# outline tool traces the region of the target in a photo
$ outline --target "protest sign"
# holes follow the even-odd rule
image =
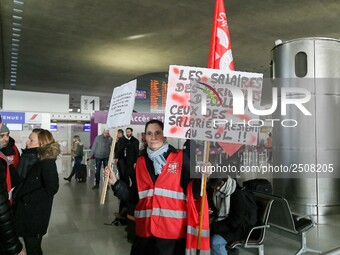
[[[253,145],[257,145],[257,137],[258,129],[261,124],[257,115],[252,112],[253,108],[260,109],[263,75],[258,73],[241,72],[224,70],[172,65],[169,70],[169,74],[166,109],[165,112],[164,134],[169,137],[185,138],[208,141],[225,142]]]
[[[112,128],[121,126],[130,125],[131,117],[133,110],[135,100],[136,84],[136,79],[125,84],[115,88],[112,95],[109,111],[106,124],[108,128]]]

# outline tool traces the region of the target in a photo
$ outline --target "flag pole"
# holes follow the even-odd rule
[[[223,69],[229,69],[234,70],[234,65],[231,50],[231,44],[229,31],[228,27],[227,18],[224,5],[224,0],[216,0],[212,27],[212,31],[210,43],[210,48],[208,62],[208,68]],[[199,229],[197,245],[197,254],[200,254],[200,248],[202,231],[204,215],[204,205],[205,201],[204,197],[206,194],[206,186],[207,178],[205,174],[202,177],[201,194],[202,198],[201,202],[200,217]],[[204,162],[207,163],[209,162],[210,148],[210,141],[205,141],[205,155]],[[220,37],[221,33],[219,35],[217,29],[223,30],[225,37],[223,41]],[[226,56],[225,61],[221,62],[221,58],[225,55]]]
[[[112,167],[113,160],[114,154],[114,150],[116,142],[118,130],[118,128],[115,128],[114,130],[113,139],[111,144],[110,153],[108,164],[108,166]],[[102,206],[105,202],[106,193],[108,188],[109,175],[108,177],[105,177],[101,195],[100,203]]]
[[[197,250],[197,255],[200,255],[201,241],[202,232],[204,216],[205,201],[206,191],[207,176],[204,174],[202,175],[201,192],[201,203],[200,214],[199,229],[198,233]],[[209,162],[210,150],[210,141],[206,141],[204,150],[205,152],[204,158],[204,162],[207,163]]]

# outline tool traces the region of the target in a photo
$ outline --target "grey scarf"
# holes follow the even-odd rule
[[[224,219],[227,218],[230,210],[230,195],[235,191],[236,187],[236,181],[229,176],[228,177],[228,178],[224,184],[219,190],[215,192],[213,200],[214,204],[218,210],[218,215],[216,221],[219,221]]]
[[[161,174],[161,171],[163,167],[166,163],[166,161],[163,155],[164,153],[168,151],[169,147],[169,143],[165,142],[163,144],[158,150],[154,151],[147,147],[147,152],[148,156],[153,163],[153,164],[155,171],[155,175],[157,175]]]

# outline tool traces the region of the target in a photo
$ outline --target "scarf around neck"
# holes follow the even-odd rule
[[[226,181],[223,186],[219,190],[215,192],[213,200],[215,206],[218,210],[218,215],[216,221],[219,221],[224,219],[227,218],[230,210],[230,195],[235,191],[236,187],[236,181],[229,176],[228,177]]]
[[[163,167],[166,163],[166,161],[163,155],[164,153],[168,151],[169,147],[169,143],[165,142],[163,144],[158,150],[154,151],[147,147],[147,152],[148,156],[153,163],[153,164],[155,171],[155,175],[157,175],[161,174],[161,171]]]

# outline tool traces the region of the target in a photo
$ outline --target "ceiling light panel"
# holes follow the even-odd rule
[[[24,1],[18,0],[13,0],[13,3],[16,4],[23,5],[24,3]]]
[[[12,19],[13,17],[12,28],[12,41],[11,45],[12,45],[11,51],[10,66],[11,70],[10,77],[10,86],[14,87],[15,85],[16,87],[17,70],[18,60],[18,55],[20,44],[20,38],[22,30],[21,27],[21,23],[23,19],[22,17],[23,9],[22,9],[24,2],[24,0],[13,0],[13,2],[16,6],[13,8],[13,12]]]
[[[16,13],[21,13],[24,11],[22,9],[14,8],[13,7],[13,11]]]
[[[22,17],[17,15],[13,15],[13,19],[16,20],[22,20]]]

